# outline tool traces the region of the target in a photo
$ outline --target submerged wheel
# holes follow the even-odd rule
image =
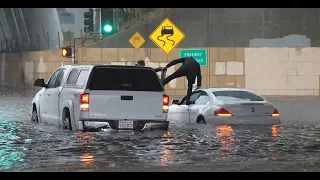
[[[199,116],[197,119],[197,123],[200,124],[206,124],[206,122],[203,116]]]
[[[70,115],[71,114],[67,113],[63,120],[63,129],[68,130],[72,130],[71,121]]]
[[[38,123],[39,122],[38,117],[37,110],[35,109],[33,109],[31,119],[32,122],[34,122]]]

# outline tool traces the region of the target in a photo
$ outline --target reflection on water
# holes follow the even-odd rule
[[[90,151],[93,151],[89,148],[91,148],[90,143],[95,139],[93,135],[90,133],[86,134],[76,134],[76,137],[82,141],[83,145],[83,148],[82,146],[81,150],[83,153],[84,154],[80,155],[80,162],[84,163],[81,165],[88,165],[94,162],[94,157]]]
[[[217,125],[216,128],[216,135],[219,139],[220,150],[222,151],[226,151],[230,150],[230,149],[234,143],[234,138],[238,138],[237,135],[238,134],[234,134],[233,127],[229,125]],[[275,140],[279,136],[279,132],[280,126],[278,125],[272,125],[270,130],[272,139]],[[269,134],[267,129],[267,133]],[[264,132],[264,130],[261,131]]]
[[[90,153],[86,153],[80,156],[80,161],[85,164],[89,164],[94,162],[94,156]]]
[[[216,127],[216,134],[218,138],[219,136],[220,142],[220,150],[223,151],[227,151],[230,146],[234,143],[234,140],[232,138],[232,134],[233,130],[231,126],[225,125],[219,125],[217,126]]]
[[[279,132],[279,125],[272,125],[271,130],[271,135],[274,141],[278,136]]]
[[[164,133],[162,137],[162,143],[161,141],[162,147],[162,153],[164,154],[159,157],[160,159],[160,165],[163,166],[167,166],[171,164],[172,163],[170,162],[174,160],[171,155],[172,154],[170,149],[174,148],[173,147],[173,145],[167,145],[170,144],[170,139],[171,133],[168,131]]]

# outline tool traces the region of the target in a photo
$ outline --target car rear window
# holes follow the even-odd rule
[[[252,93],[245,91],[215,91],[217,92],[213,92],[213,94],[218,100],[225,101],[264,101],[264,99],[259,96],[256,95]]]
[[[100,67],[94,69],[92,73],[90,82],[89,83],[89,90],[107,90],[130,91],[152,91],[161,92],[163,91],[163,87],[159,80],[158,75],[151,69],[143,68],[121,67]]]

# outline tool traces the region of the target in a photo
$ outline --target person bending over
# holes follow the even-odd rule
[[[188,83],[188,87],[186,99],[186,105],[189,105],[190,103],[189,101],[191,93],[192,93],[193,84],[195,83],[195,79],[197,78],[197,89],[201,87],[202,78],[201,73],[200,64],[192,57],[185,57],[177,59],[176,59],[167,64],[162,70],[165,71],[170,67],[179,63],[182,63],[182,66],[172,74],[165,79],[163,83],[163,87],[164,86],[174,79],[185,76],[187,79]]]

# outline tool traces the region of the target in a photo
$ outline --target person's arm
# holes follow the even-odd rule
[[[202,79],[201,70],[199,70],[197,74],[197,86],[200,87],[201,87]]]
[[[157,67],[159,68],[154,68],[154,71],[157,72],[162,71],[163,68],[161,67]]]
[[[185,58],[178,58],[180,59],[176,59],[172,61],[166,65],[166,68],[168,68],[179,63],[183,63],[185,60]]]

